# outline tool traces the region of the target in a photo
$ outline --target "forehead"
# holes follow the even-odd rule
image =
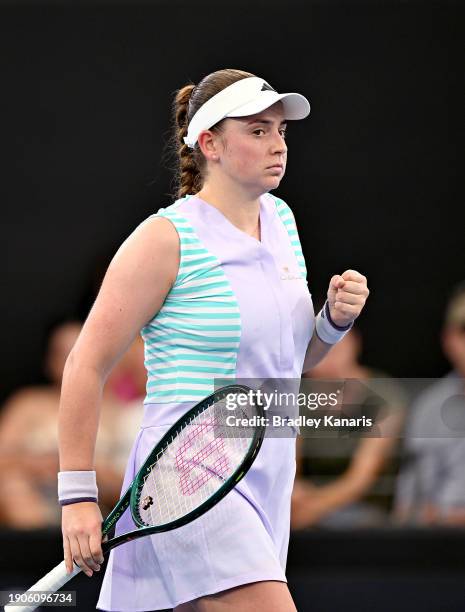
[[[247,125],[256,122],[260,121],[264,121],[276,123],[280,123],[285,122],[284,115],[283,103],[279,101],[274,104],[268,108],[260,112],[253,115],[249,115],[244,117],[239,117],[233,118],[236,123],[236,121]]]

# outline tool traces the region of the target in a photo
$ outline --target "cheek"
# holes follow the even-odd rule
[[[244,175],[252,174],[263,158],[262,154],[258,147],[251,144],[240,143],[230,144],[228,151],[228,161],[232,168]]]

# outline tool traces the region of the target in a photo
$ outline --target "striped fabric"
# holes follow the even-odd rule
[[[301,272],[306,280],[307,277],[307,271],[295,221],[294,214],[288,205],[282,200],[271,194],[267,194],[272,197],[276,205],[278,213],[287,231]]]
[[[231,286],[222,269],[219,260],[206,249],[196,235],[192,225],[176,211],[181,203],[191,196],[186,196],[167,208],[159,210],[155,216],[167,217],[174,225],[180,238],[180,265],[176,281],[160,310],[141,331],[145,346],[145,364],[148,376],[145,403],[164,403],[198,401],[214,391],[213,385],[214,379],[234,378],[241,334],[241,323],[239,307]],[[274,201],[279,215],[286,229],[302,275],[306,278],[307,272],[293,214],[287,203],[268,193]]]
[[[166,217],[174,224],[180,239],[180,265],[176,281],[159,312],[141,331],[145,344],[145,364],[148,374],[146,403],[198,401],[214,391],[213,378],[234,378],[241,333],[241,323],[238,303],[218,259],[203,246],[189,222],[175,211],[184,199],[180,199],[165,209],[160,209],[156,216]]]

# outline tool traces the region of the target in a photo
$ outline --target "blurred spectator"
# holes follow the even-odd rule
[[[388,517],[388,512],[394,488],[394,475],[396,464],[392,459],[402,424],[405,399],[402,389],[384,373],[361,365],[358,360],[361,353],[361,335],[356,329],[352,329],[328,354],[319,364],[303,376],[330,381],[351,379],[352,384],[345,386],[342,409],[347,417],[347,409],[355,409],[360,414],[367,414],[370,410],[375,418],[375,425],[367,434],[355,431],[348,435],[323,434],[317,431],[310,432],[303,428],[297,443],[297,476],[293,492],[291,525],[293,529],[301,529],[315,525],[327,527],[352,527],[384,525]]]
[[[144,342],[139,334],[111,372],[106,385],[111,391],[122,403],[122,408],[119,412],[118,419],[114,424],[114,433],[115,445],[112,457],[114,465],[124,474],[128,457],[132,446],[140,429],[143,413],[143,403],[146,393],[147,372],[144,363]]]
[[[139,334],[112,370],[106,384],[113,394],[123,402],[130,402],[144,399],[146,394],[146,388],[147,374],[144,363],[144,342]]]
[[[15,528],[33,528],[61,523],[61,514],[57,501],[57,473],[58,469],[57,422],[62,374],[66,359],[81,330],[81,323],[72,321],[55,326],[51,331],[48,341],[44,365],[50,384],[25,388],[18,391],[11,396],[0,412],[0,483],[2,494],[0,501],[0,523]],[[119,496],[122,480],[121,468],[115,469],[112,458],[115,447],[119,449],[119,416],[122,411],[122,402],[116,397],[109,383],[105,388],[102,404],[101,417],[102,424],[97,441],[96,460],[100,499],[104,508],[111,508]],[[115,379],[114,385],[119,388],[122,383]]]
[[[399,475],[394,516],[400,523],[427,524],[465,525],[465,319],[465,281],[454,290],[447,306],[441,338],[442,349],[453,368],[451,372],[426,389],[414,402],[407,425],[404,447],[404,461]]]

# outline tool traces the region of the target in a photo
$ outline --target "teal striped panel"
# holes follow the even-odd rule
[[[176,228],[180,243],[180,263],[177,278],[161,309],[141,331],[145,346],[145,361],[148,377],[145,403],[197,401],[214,391],[214,378],[234,378],[241,333],[241,323],[239,307],[231,286],[222,269],[219,260],[206,249],[199,239],[189,222],[178,213],[177,209],[184,198],[164,209],[160,209],[157,214],[169,219]]]
[[[175,362],[192,361],[197,361],[200,363],[211,362],[212,358],[211,354],[206,352],[201,353],[195,350],[189,353],[187,348],[184,352],[178,352],[174,354],[165,356],[162,352],[158,350],[154,352],[146,349],[146,357],[153,357],[152,361],[161,364],[171,364]],[[223,357],[216,355],[214,357],[214,363],[217,365],[223,363],[227,365],[231,362],[229,357]]]
[[[269,193],[276,205],[277,211],[286,229],[298,263],[299,268],[305,279],[307,278],[307,271],[300,241],[298,234],[294,216],[291,209],[284,201]]]
[[[234,375],[235,371],[234,369],[226,368],[216,368],[212,366],[201,366],[197,365],[193,366],[188,366],[176,364],[175,366],[165,367],[160,365],[159,362],[154,362],[158,364],[157,365],[158,375],[177,373],[194,372],[198,373],[201,372],[213,374],[227,374]],[[152,364],[153,360],[148,360],[148,364]]]

